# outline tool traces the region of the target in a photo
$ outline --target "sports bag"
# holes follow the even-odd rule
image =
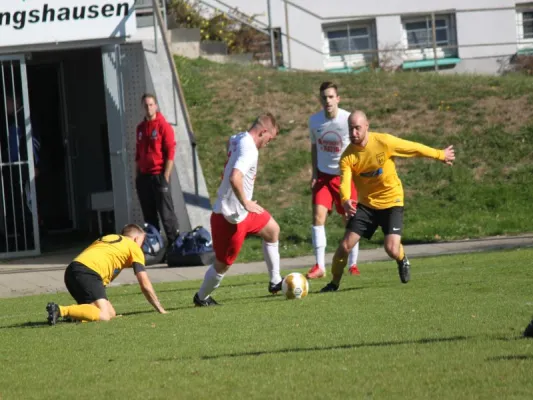
[[[180,233],[174,242],[167,251],[167,263],[169,267],[180,266],[202,266],[212,264],[215,258],[211,235],[208,230],[201,226],[197,226],[193,231]]]
[[[165,255],[165,251],[164,242],[162,236],[158,230],[152,225],[148,223],[144,223],[143,228],[146,234],[142,247],[142,250],[145,256],[145,264],[150,265],[157,264],[162,262]]]

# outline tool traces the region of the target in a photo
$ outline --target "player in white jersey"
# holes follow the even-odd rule
[[[341,155],[349,143],[348,118],[349,112],[338,107],[340,99],[337,87],[333,82],[323,82],[319,89],[320,99],[323,109],[309,117],[309,127],[311,143],[312,163],[312,178],[311,185],[313,197],[313,216],[312,239],[316,262],[306,275],[308,279],[316,279],[326,276],[325,263],[325,252],[327,243],[325,229],[325,223],[334,203],[337,212],[342,215],[346,224],[346,218],[344,208],[340,200],[340,172],[339,163]],[[357,264],[358,252],[359,248],[357,244],[349,255],[349,272],[353,275],[359,275]],[[357,190],[352,182],[352,199],[357,200]]]
[[[276,221],[256,201],[252,200],[258,160],[258,151],[276,137],[279,130],[275,117],[269,113],[265,113],[257,118],[248,132],[243,132],[235,135],[230,138],[227,149],[228,153],[222,180],[217,193],[217,198],[211,217],[211,226],[213,245],[216,257],[215,263],[208,268],[199,291],[195,294],[193,301],[196,306],[209,306],[218,304],[210,295],[219,286],[225,274],[237,257],[247,235],[252,234],[260,236],[263,240],[263,251],[270,278],[268,289],[270,293],[276,293],[281,290],[282,280],[280,273],[280,260],[278,243],[280,228]]]

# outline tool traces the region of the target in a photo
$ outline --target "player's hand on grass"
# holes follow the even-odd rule
[[[356,212],[356,201],[351,199],[346,201],[345,201],[343,205],[347,217],[352,217]]]
[[[443,162],[448,165],[453,165],[453,161],[455,160],[455,152],[453,148],[453,145],[451,145],[449,146],[443,150],[444,152],[444,158]]]
[[[169,312],[162,308],[159,310],[160,315],[161,314],[168,314]]]
[[[257,201],[256,201],[248,200],[250,201],[246,201],[245,206],[244,204],[246,210],[249,212],[255,213],[259,214],[263,212],[264,210],[261,206],[257,204]]]

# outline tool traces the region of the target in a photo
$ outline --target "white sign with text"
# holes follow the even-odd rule
[[[124,37],[134,34],[136,29],[136,20],[134,6],[135,0],[13,0],[7,1],[1,0],[0,5],[0,47],[14,46],[45,43],[55,43],[84,40]]]

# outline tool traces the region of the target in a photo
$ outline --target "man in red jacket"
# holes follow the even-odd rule
[[[142,104],[145,111],[145,118],[136,128],[136,162],[137,168],[136,187],[144,219],[148,223],[159,229],[158,212],[161,219],[169,245],[174,242],[178,234],[178,222],[175,213],[170,188],[170,178],[172,170],[176,144],[173,128],[170,125],[159,111],[155,94],[143,94],[142,99]]]

